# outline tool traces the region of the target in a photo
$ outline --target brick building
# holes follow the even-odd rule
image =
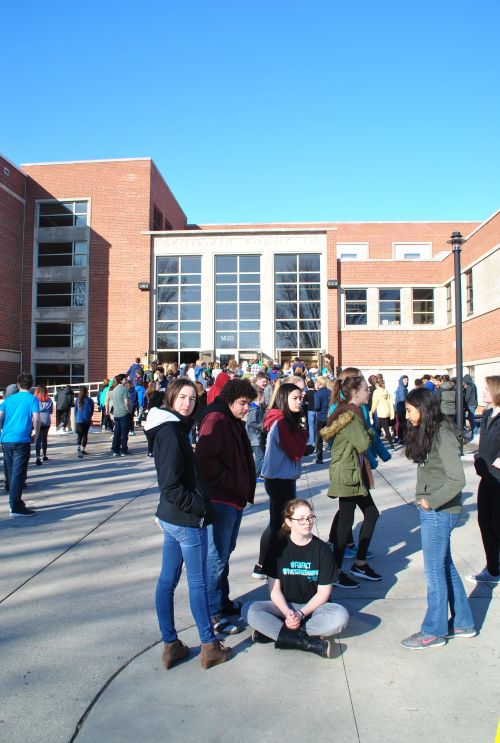
[[[2,322],[0,326],[0,387],[11,381],[20,367],[31,369],[37,380],[52,382],[94,380],[127,368],[132,358],[147,351],[164,360],[193,360],[201,354],[222,360],[257,356],[318,358],[322,351],[332,352],[339,367],[356,363],[367,373],[383,371],[391,386],[402,372],[416,377],[425,371],[455,371],[453,259],[447,242],[455,229],[468,238],[462,250],[464,366],[480,384],[485,375],[500,370],[500,286],[496,279],[500,268],[500,211],[484,222],[339,223],[240,225],[187,225],[186,217],[150,158],[23,165],[21,169],[0,158],[0,273],[3,283]]]

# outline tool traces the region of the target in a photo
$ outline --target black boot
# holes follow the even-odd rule
[[[330,644],[328,640],[313,636],[309,636],[301,627],[297,630],[290,630],[283,624],[275,644],[275,648],[280,649],[296,649],[317,654],[322,657],[327,658],[332,657],[332,652]]]

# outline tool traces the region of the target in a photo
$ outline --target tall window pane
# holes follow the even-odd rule
[[[275,345],[277,350],[296,350],[298,354],[301,350],[320,349],[320,333],[311,331],[310,321],[318,322],[318,332],[321,315],[320,298],[320,254],[293,254],[291,255],[275,255],[275,271],[274,275],[275,291]]]
[[[434,288],[413,288],[413,324],[434,324]]]
[[[400,296],[400,289],[379,289],[379,325],[399,325],[401,321]]]
[[[367,289],[345,289],[345,325],[367,325]]]
[[[197,256],[157,257],[157,275],[156,346],[158,350],[194,350],[199,351],[201,339],[199,330],[201,315],[201,258]]]
[[[232,350],[236,351],[241,350],[257,351],[260,346],[260,256],[215,256],[215,345],[217,349]],[[246,332],[251,329],[245,324],[249,321],[253,322],[252,332]]]

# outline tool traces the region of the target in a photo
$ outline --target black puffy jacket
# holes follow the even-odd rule
[[[494,478],[500,484],[500,469],[492,466],[496,458],[500,457],[500,413],[491,420],[492,408],[482,414],[481,422],[479,448],[474,462],[477,474],[484,478],[486,476]]]

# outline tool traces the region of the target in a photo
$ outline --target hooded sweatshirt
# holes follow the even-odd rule
[[[229,380],[230,379],[229,375],[224,372],[220,372],[217,376],[214,383],[207,391],[207,403],[208,405],[212,404],[219,395],[222,389]]]
[[[408,385],[404,385],[403,380],[408,378],[407,375],[403,375],[399,378],[398,385],[396,390],[394,399],[396,407],[402,403],[404,407],[408,394]]]
[[[201,528],[213,522],[213,510],[188,437],[193,420],[164,409],[153,408],[148,415],[146,437],[152,437],[154,457],[160,491],[160,498],[156,513],[157,517],[163,521],[176,525],[197,528]]]

